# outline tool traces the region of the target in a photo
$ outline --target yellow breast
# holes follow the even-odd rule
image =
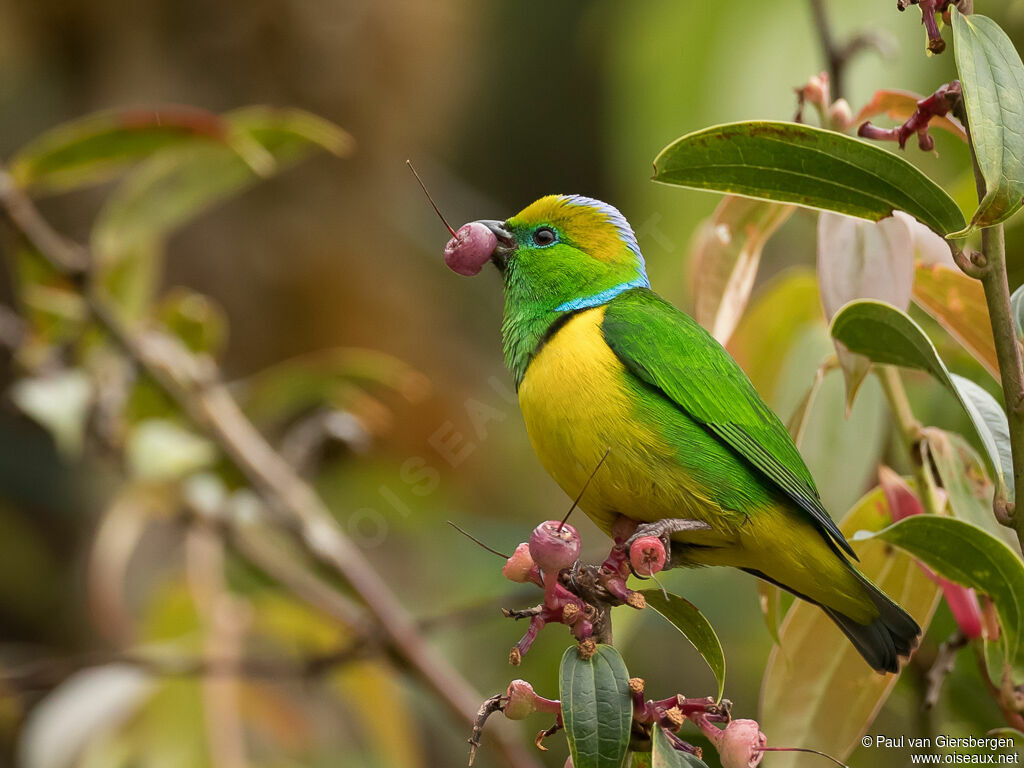
[[[669,517],[689,516],[713,520],[717,506],[681,471],[674,450],[653,426],[638,418],[636,397],[627,386],[627,369],[605,342],[600,328],[606,308],[601,306],[577,314],[551,338],[529,365],[519,390],[519,401],[531,442],[545,469],[571,498],[578,494],[607,450],[609,455],[581,500],[580,507],[606,531],[620,512],[643,522]]]

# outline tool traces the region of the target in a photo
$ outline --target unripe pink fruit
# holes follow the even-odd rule
[[[444,250],[445,262],[452,270],[461,275],[472,276],[478,274],[491,257],[497,245],[496,235],[486,226],[478,222],[472,222],[462,226],[448,242]]]
[[[721,733],[721,739],[717,745],[721,762],[723,768],[754,768],[760,764],[763,758],[763,750],[767,742],[765,734],[760,731],[759,725],[756,721],[748,719],[739,719],[731,722]]]
[[[574,526],[555,520],[550,520],[542,523],[535,528],[531,535],[529,543],[529,552],[535,562],[545,573],[554,574],[572,565],[578,559],[581,546],[580,537]]]
[[[502,569],[502,574],[508,579],[517,583],[527,583],[530,579],[530,573],[535,564],[530,552],[528,543],[521,543],[516,548],[512,556],[508,558]]]
[[[504,707],[503,712],[507,718],[514,720],[524,719],[536,710],[535,702],[536,696],[532,685],[526,681],[518,679],[510,683],[506,692],[508,700]]]
[[[652,575],[662,570],[666,562],[666,553],[664,545],[658,537],[650,536],[644,536],[634,541],[630,547],[630,560],[633,570],[640,575]]]

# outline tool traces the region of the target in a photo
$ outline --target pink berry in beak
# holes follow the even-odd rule
[[[581,546],[580,537],[574,526],[555,520],[549,520],[538,525],[531,534],[529,545],[529,552],[536,564],[547,574],[556,574],[563,569],[569,567],[578,559]]]
[[[477,275],[490,259],[498,243],[496,235],[485,225],[479,222],[472,222],[462,226],[448,242],[444,250],[445,263],[456,273],[467,276]]]
[[[633,570],[641,576],[650,576],[663,570],[666,562],[666,553],[664,545],[658,537],[650,536],[645,536],[635,540],[630,547],[630,560]]]

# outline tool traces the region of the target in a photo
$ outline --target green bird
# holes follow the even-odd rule
[[[575,194],[543,197],[506,221],[476,221],[470,227],[486,226],[497,238],[472,259],[496,264],[504,279],[505,306],[502,332],[505,360],[513,375],[530,440],[545,469],[570,497],[577,494],[606,454],[578,506],[607,533],[621,514],[642,524],[636,535],[658,534],[670,542],[672,566],[724,565],[740,568],[824,609],[875,671],[896,672],[921,635],[917,623],[854,567],[856,556],[822,504],[816,485],[789,433],[726,350],[693,319],[651,291],[636,235],[620,211],[605,203]]]

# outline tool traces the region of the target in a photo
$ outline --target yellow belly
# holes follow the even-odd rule
[[[605,342],[600,327],[606,308],[598,307],[577,314],[548,341],[529,366],[519,389],[519,401],[531,442],[543,466],[569,496],[576,498],[607,450],[608,455],[581,498],[580,508],[607,532],[619,513],[644,523],[672,517],[707,521],[712,530],[674,535],[674,540],[700,547],[687,550],[684,560],[692,564],[727,565],[758,570],[803,594],[865,622],[875,615],[862,587],[843,559],[835,555],[809,520],[781,501],[753,510],[723,509],[683,466],[676,449],[646,419],[637,417],[635,396],[626,385],[628,371]]]
[[[734,538],[732,519],[679,467],[675,448],[667,443],[654,427],[638,421],[629,390],[624,385],[627,370],[605,342],[600,327],[606,309],[602,306],[579,313],[557,332],[531,363],[519,388],[519,401],[532,445],[544,467],[569,496],[576,497],[607,450],[609,454],[582,498],[579,506],[607,532],[618,513],[642,521],[684,517],[708,521],[717,531],[692,537],[694,542],[722,544]]]

